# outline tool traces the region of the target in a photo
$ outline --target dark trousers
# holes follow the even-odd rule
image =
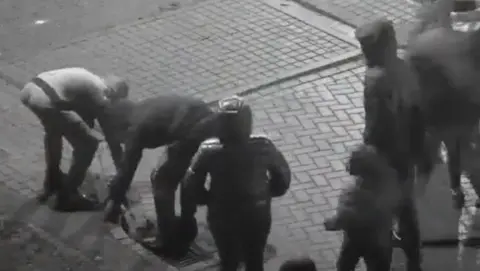
[[[399,230],[399,234],[402,240],[401,243],[401,247],[405,254],[407,259],[407,271],[417,271],[421,270],[421,239],[419,226],[418,221],[418,217],[417,211],[413,197],[408,198],[410,199],[405,199],[399,210],[398,216]]]
[[[399,226],[399,234],[402,240],[401,245],[407,259],[407,271],[417,271],[421,270],[421,239],[418,221],[418,216],[414,198],[414,182],[413,178],[414,167],[404,161],[408,161],[407,157],[397,156],[390,156],[391,165],[398,171],[398,178],[402,188],[402,201],[398,209],[397,215]]]
[[[157,221],[157,227],[158,231],[157,240],[163,246],[172,248],[176,246],[178,239],[175,235],[178,220],[175,214],[175,193],[178,186],[185,174],[190,164],[192,158],[196,151],[198,146],[195,145],[184,149],[178,150],[167,149],[166,153],[167,159],[152,172],[151,178]]]
[[[67,195],[76,191],[82,183],[85,177],[87,171],[92,162],[99,143],[97,138],[91,134],[91,129],[94,125],[94,119],[80,116],[73,112],[64,111],[48,108],[33,108],[30,109],[37,115],[45,129],[44,141],[45,149],[46,171],[44,185],[44,189],[49,191],[59,189],[65,192],[61,195]],[[62,138],[64,137],[70,143],[73,148],[73,160],[66,177],[66,182],[64,186],[62,183],[62,174],[59,168],[62,156],[63,143]]]
[[[220,204],[220,208],[213,203],[209,204],[208,217],[209,226],[219,252],[221,264],[220,271],[236,271],[241,261],[245,262],[245,271],[264,271],[264,252],[271,226],[271,213],[269,201],[261,201],[251,207],[234,208],[230,209],[224,204]]]
[[[355,271],[357,265],[360,259],[363,258],[367,267],[367,271],[390,271],[392,256],[392,246],[390,229],[382,229],[382,231],[366,230],[350,230],[345,232],[339,258],[337,262],[337,271]]]

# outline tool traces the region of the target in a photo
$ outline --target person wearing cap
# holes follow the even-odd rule
[[[122,153],[121,143],[114,139],[114,133],[106,129],[108,120],[103,117],[105,109],[113,102],[127,97],[129,88],[125,80],[113,75],[102,77],[86,69],[77,67],[70,67],[42,72],[27,83],[21,91],[21,102],[37,116],[45,131],[44,137],[46,168],[43,190],[36,198],[41,202],[45,202],[51,196],[56,194],[54,209],[61,211],[72,211],[89,210],[97,208],[97,202],[80,193],[79,189],[96,152],[99,142],[105,138],[110,148],[113,160],[118,169]],[[73,146],[73,160],[67,174],[62,173],[59,167],[62,155],[62,138],[66,139]],[[94,130],[95,119],[104,132],[104,136]]]

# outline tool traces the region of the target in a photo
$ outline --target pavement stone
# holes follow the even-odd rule
[[[2,0],[0,4],[0,41],[0,59],[27,58],[42,50],[57,46],[81,35],[94,31],[104,30],[119,24],[157,15],[168,10],[175,10],[189,5],[193,5],[204,0],[144,0],[135,2],[126,0],[72,0],[67,2],[55,0],[18,0],[14,1]]]
[[[114,72],[131,80],[134,97],[146,97],[159,93],[172,92],[200,96],[207,100],[212,100],[224,95],[231,89],[241,87],[251,82],[277,76],[281,72],[292,70],[353,51],[357,48],[323,31],[269,6],[261,1],[226,1],[212,0],[203,2],[192,7],[186,7],[178,11],[168,12],[155,18],[146,19],[90,35],[58,49],[43,52],[28,60],[10,61],[11,65],[24,71],[29,77],[43,70],[67,66],[83,66],[98,72]],[[30,78],[23,77],[16,80],[22,82]]]
[[[271,75],[351,52],[357,48],[261,2],[248,1],[240,3],[214,0],[205,2],[191,9],[165,14],[157,18],[114,28],[109,31],[90,35],[70,44],[52,51],[44,52],[31,59],[16,61],[0,67],[3,76],[10,84],[0,80],[0,109],[2,113],[2,136],[0,140],[0,176],[3,184],[30,199],[39,190],[43,173],[42,132],[34,116],[22,107],[16,95],[19,86],[39,71],[71,65],[83,66],[98,72],[114,72],[127,77],[133,84],[133,96],[137,98],[147,97],[157,93],[174,92],[198,96],[210,101],[231,93],[225,89],[248,83],[256,77],[263,80]],[[343,163],[351,147],[360,142],[363,125],[362,93],[363,89],[361,82],[364,70],[362,62],[356,60],[321,70],[262,89],[247,96],[254,110],[257,131],[266,133],[277,143],[291,164],[294,175],[291,191],[284,197],[273,202],[274,225],[270,242],[280,247],[279,258],[307,254],[315,260],[319,270],[333,270],[342,234],[325,232],[322,225],[323,219],[334,211],[340,191],[350,179],[345,172]],[[142,195],[142,203],[147,208],[153,209],[149,188],[148,176],[157,158],[156,151],[145,155],[134,183]],[[74,218],[62,218],[62,227],[50,230],[77,241],[82,235],[71,233],[75,225],[87,224],[89,229],[100,227],[85,217],[78,216]],[[132,243],[121,229],[117,228],[112,231],[113,238],[131,246],[138,252],[145,253],[139,246]],[[108,167],[108,154],[101,150],[94,166],[102,174]],[[46,216],[37,215],[41,221]],[[55,220],[50,213],[48,219]]]
[[[361,61],[354,61],[347,64],[295,79],[247,96],[254,110],[256,128],[258,132],[265,133],[272,138],[286,156],[292,168],[294,177],[290,191],[287,195],[274,203],[274,230],[289,241],[296,244],[316,260],[319,270],[333,270],[341,239],[338,234],[325,232],[321,224],[323,219],[334,212],[340,191],[351,180],[344,168],[344,159],[348,157],[350,148],[360,142],[364,119],[364,114],[362,106],[363,88],[361,81],[363,76],[364,67]],[[464,235],[475,211],[466,208],[461,214],[451,209],[446,166],[439,166],[429,187],[431,194],[425,203],[420,203],[422,214],[422,227],[425,233],[436,237],[457,236],[458,229]],[[456,247],[438,252],[434,249],[425,249],[425,270],[451,270],[452,265],[456,265]],[[468,193],[468,205],[472,205],[476,196],[468,182],[464,180],[463,185]],[[402,268],[404,260],[400,253],[396,252],[395,268]],[[441,263],[436,258],[440,255],[451,255]],[[459,224],[456,215],[462,216]],[[463,270],[476,270],[472,268]],[[475,256],[473,260],[475,266]]]
[[[86,270],[111,271],[116,270],[126,271],[135,270],[150,270],[171,271],[176,270],[155,258],[156,261],[138,254],[127,244],[123,244],[109,234],[110,227],[103,223],[99,213],[77,213],[73,214],[52,212],[46,205],[38,205],[35,200],[27,197],[8,187],[4,183],[0,183],[0,229],[10,221],[23,223],[40,238],[61,252],[49,256],[63,258],[66,264],[70,263],[69,270],[75,271]],[[60,270],[58,266],[48,266],[48,261],[38,262],[34,261],[25,263],[33,266],[28,269],[43,270]],[[0,163],[1,170],[5,172],[5,165]],[[8,252],[2,251],[2,255],[8,258]],[[39,254],[45,253],[40,246]],[[16,257],[22,258],[21,254]]]
[[[356,27],[380,17],[386,17],[393,21],[397,32],[397,36],[400,45],[404,45],[406,41],[408,33],[412,28],[417,10],[421,6],[411,1],[403,0],[291,0],[322,14],[327,15],[345,24]]]

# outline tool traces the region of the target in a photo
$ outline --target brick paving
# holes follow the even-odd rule
[[[364,70],[361,62],[353,62],[348,64],[296,79],[259,92],[249,96],[254,109],[256,120],[256,128],[272,137],[286,155],[292,168],[294,176],[291,192],[286,196],[275,202],[274,214],[275,230],[292,242],[299,244],[315,259],[320,270],[334,270],[334,263],[337,257],[340,239],[338,235],[325,232],[321,224],[324,218],[331,214],[336,205],[340,190],[350,179],[344,169],[344,159],[349,155],[349,149],[360,141],[363,124],[362,94],[363,88],[361,82]],[[461,214],[452,210],[449,193],[446,167],[442,166],[435,173],[425,199],[419,201],[422,231],[425,239],[436,238],[454,238],[457,234],[459,226],[456,220]],[[425,270],[451,270],[452,265],[456,264],[456,252],[454,248],[441,251],[426,249],[425,256]],[[471,211],[465,210],[462,215],[461,232],[466,232],[465,226],[471,219]],[[464,184],[469,194],[469,205],[473,204],[475,195],[465,180]],[[396,256],[395,267],[400,268],[403,262],[402,257]],[[438,255],[444,255],[443,261],[438,261]]]
[[[408,33],[415,21],[415,15],[420,5],[406,0],[292,0],[309,8],[330,16],[344,23],[355,27],[380,17],[386,17],[390,19],[394,22],[400,44],[404,44]]]
[[[144,18],[155,16],[167,10],[173,10],[198,3],[204,0],[144,0],[135,2],[127,0],[74,0],[66,2],[57,0],[47,0],[39,1],[33,0],[7,1],[1,0],[0,5],[0,41],[0,59],[28,58],[42,50],[57,46],[81,35],[94,31],[104,30],[116,25]],[[44,20],[44,24],[34,24],[38,20]]]
[[[133,97],[147,97],[160,92],[175,92],[196,95],[210,101],[229,94],[231,90],[254,79],[264,79],[286,70],[291,70],[354,50],[352,46],[277,10],[272,9],[260,2],[208,1],[193,8],[167,14],[131,25],[120,26],[103,33],[92,34],[64,47],[42,53],[33,58],[0,67],[2,74],[14,68],[22,72],[8,74],[17,85],[39,71],[71,65],[84,66],[100,72],[114,72],[129,78],[133,86]],[[248,96],[254,108],[257,130],[268,134],[279,145],[291,164],[295,176],[289,194],[274,203],[274,224],[271,242],[279,247],[279,257],[289,257],[299,253],[307,254],[314,258],[320,270],[333,270],[340,242],[340,233],[326,233],[321,226],[324,218],[334,210],[340,190],[350,179],[344,171],[343,161],[348,155],[349,148],[359,142],[363,125],[362,92],[361,78],[364,69],[361,62],[355,61],[291,80],[259,91]],[[0,141],[0,171],[2,183],[26,197],[31,197],[40,187],[40,181],[43,175],[43,159],[40,127],[31,113],[21,107],[16,96],[18,89],[0,80],[0,109],[2,113],[2,137]],[[158,151],[147,153],[136,175],[134,185],[142,195],[142,203],[148,209],[152,209],[148,178],[151,169],[156,162]],[[64,234],[68,240],[71,225],[91,224],[86,229],[100,227],[85,217],[77,216],[73,218],[63,218],[59,228],[50,228],[52,232]],[[100,152],[92,171],[105,172],[111,166],[106,153]],[[445,192],[444,167],[438,174],[441,183],[435,191]],[[113,236],[125,243],[133,243],[116,230]],[[438,223],[446,222],[452,215],[437,207],[438,217],[448,213],[448,217]],[[202,241],[208,242],[208,234],[201,234]],[[397,259],[395,267],[400,269],[402,261]],[[439,254],[429,252],[431,260]],[[447,205],[450,200],[449,196],[445,201],[439,200]],[[433,264],[435,270],[445,270]],[[86,238],[78,234],[72,234],[78,238]],[[106,166],[98,165],[101,159]]]
[[[286,14],[274,9],[260,1],[221,1],[215,0],[203,2],[191,8],[187,7],[177,12],[169,12],[155,18],[113,28],[108,31],[95,34],[56,50],[47,51],[25,61],[12,64],[32,75],[42,70],[75,65],[87,67],[99,72],[113,72],[127,77],[132,83],[135,97],[145,97],[161,92],[174,92],[192,95],[198,95],[208,100],[216,98],[230,89],[241,87],[251,82],[277,76],[280,72],[289,71],[352,51],[354,47],[322,31]]]

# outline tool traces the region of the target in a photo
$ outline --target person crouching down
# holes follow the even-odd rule
[[[326,230],[331,231],[344,230],[344,238],[337,264],[337,271],[354,271],[360,259],[364,259],[368,271],[390,271],[392,255],[392,226],[396,210],[401,199],[401,192],[398,186],[396,171],[390,167],[386,159],[378,153],[374,147],[367,145],[363,145],[351,153],[348,169],[350,174],[355,178],[354,183],[343,191],[340,197],[336,215],[328,219],[324,223]]]
[[[45,131],[44,141],[45,145],[46,172],[43,184],[44,188],[37,198],[40,202],[45,202],[52,195],[57,194],[54,209],[61,211],[74,211],[91,210],[98,207],[98,202],[83,195],[78,190],[92,161],[99,143],[104,137],[93,129],[95,120],[97,119],[104,134],[105,139],[110,148],[113,160],[118,170],[122,152],[122,148],[113,131],[108,131],[105,127],[109,126],[109,120],[104,117],[105,110],[112,102],[128,96],[128,85],[123,79],[113,76],[101,77],[83,68],[72,67],[42,72],[25,85],[21,92],[21,102],[38,117]],[[59,167],[62,155],[62,136],[73,146],[73,161],[65,177]]]

